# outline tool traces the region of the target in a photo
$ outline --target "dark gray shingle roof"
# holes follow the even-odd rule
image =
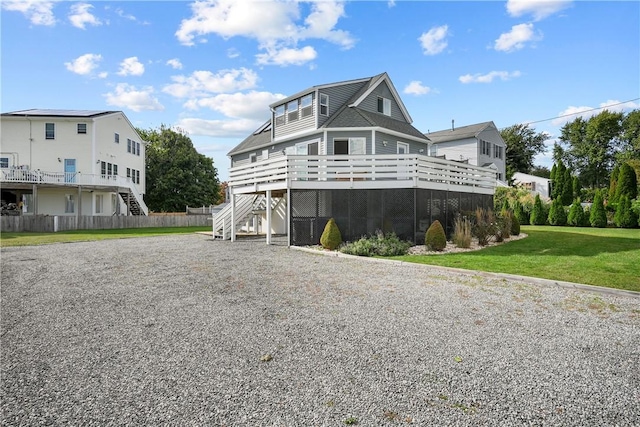
[[[25,110],[3,113],[2,116],[16,116],[21,117],[28,116],[51,117],[62,117],[85,118],[91,118],[103,115],[115,113],[119,111],[99,110],[74,110],[52,109],[28,109],[30,110]]]
[[[426,136],[434,143],[439,143],[475,137],[486,128],[490,126],[495,126],[492,121],[454,128],[453,130],[449,129],[423,134]]]

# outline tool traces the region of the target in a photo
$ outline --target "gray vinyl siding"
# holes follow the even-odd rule
[[[248,164],[250,161],[250,155],[255,154],[258,161],[262,160],[263,150],[269,150],[269,158],[272,158],[284,156],[283,150],[288,146],[292,144],[288,142],[284,143],[272,144],[268,146],[256,148],[250,151],[234,155],[231,158],[231,167],[239,166]]]
[[[403,142],[409,144],[409,154],[419,154],[428,155],[428,148],[427,143],[422,143],[410,140],[403,139],[396,136],[389,135],[382,132],[376,132],[375,136],[376,142],[376,154],[397,154],[397,142]],[[384,146],[383,141],[387,141],[387,147]],[[420,153],[421,148],[424,152]]]
[[[317,114],[317,101],[315,98],[315,93],[312,93],[312,114],[301,119],[301,108],[298,109],[298,119],[291,122],[288,119],[288,112],[285,108],[285,124],[275,126],[275,138],[277,138],[292,134],[306,130],[315,128],[315,114]],[[275,114],[272,112],[273,122],[275,125]]]
[[[482,163],[482,159],[478,159],[480,152],[479,141],[473,137],[458,140],[435,144],[437,148],[436,156],[440,156],[444,155],[447,160],[454,160],[458,161],[463,160],[468,160],[470,164],[478,165],[478,161]]]
[[[334,155],[334,139],[340,139],[357,138],[359,137],[366,138],[366,154],[372,154],[372,136],[371,131],[339,131],[333,132],[329,131],[331,132],[327,132],[327,155]]]
[[[378,98],[381,97],[391,100],[391,118],[405,122],[406,121],[399,106],[395,100],[386,82],[383,82],[376,87],[360,104],[359,107],[367,111],[378,113]]]
[[[320,115],[320,106],[318,101],[316,111],[318,115],[318,127],[322,126],[329,118],[333,114],[356,94],[359,89],[363,87],[364,82],[360,82],[358,83],[339,85],[320,89],[319,92],[329,96],[329,101],[328,116]]]
[[[504,142],[498,131],[494,127],[489,127],[478,134],[478,140],[484,140],[490,142],[492,145],[491,156],[482,155],[480,149],[480,142],[478,142],[478,153],[480,157],[479,165],[481,166],[487,163],[493,163],[497,166],[499,174],[500,172],[504,181],[506,170],[506,147]],[[494,147],[496,145],[503,147],[502,159],[494,157]]]

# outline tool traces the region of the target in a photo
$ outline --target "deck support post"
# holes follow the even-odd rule
[[[271,190],[266,190],[266,223],[267,221],[266,230],[266,244],[269,245],[271,244],[272,218],[272,194]]]
[[[237,197],[235,193],[231,193],[231,222],[230,226],[231,228],[230,232],[231,238],[231,242],[235,242],[236,240],[236,229],[235,225],[236,221],[235,215],[236,201],[236,197]]]

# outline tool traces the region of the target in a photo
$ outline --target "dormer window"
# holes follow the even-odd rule
[[[312,100],[312,95],[310,94],[301,98],[300,103],[301,118],[307,117],[312,115],[313,113]]]
[[[285,124],[285,105],[281,105],[275,108],[275,122],[276,126]]]
[[[287,105],[287,118],[288,122],[290,122],[298,120],[298,108],[299,102],[297,99],[293,101],[290,101]]]
[[[320,114],[324,116],[328,116],[329,114],[329,96],[325,94],[320,94]]]
[[[391,114],[391,102],[388,98],[378,97],[377,107],[377,111],[385,115],[390,116]]]

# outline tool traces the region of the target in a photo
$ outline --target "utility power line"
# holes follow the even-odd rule
[[[640,98],[636,98],[630,100],[618,102],[618,103],[611,104],[604,106],[576,112],[558,116],[550,118],[539,120],[534,121],[526,122],[527,125],[532,124],[544,122],[566,117],[582,114],[598,110],[603,110],[607,108],[635,101],[640,100]]]

